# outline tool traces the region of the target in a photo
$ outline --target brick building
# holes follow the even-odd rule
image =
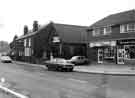
[[[75,55],[82,55],[86,56],[87,42],[87,36],[86,29],[89,27],[81,26],[71,25],[52,23],[54,22],[51,22],[43,26],[40,26],[38,30],[36,31],[29,32],[26,34],[19,37],[12,42],[11,41],[10,47],[11,45],[11,50],[14,50],[15,53],[14,53],[17,60],[25,61],[29,62],[36,63],[40,62],[40,60],[45,59],[49,59],[50,55],[52,55],[55,57],[59,57],[70,58]]]
[[[129,10],[131,11],[127,11],[110,15],[98,21],[92,25],[91,25],[87,31],[88,41],[89,44],[88,53],[87,53],[89,57],[93,62],[102,63],[109,63],[124,64],[128,64],[133,61],[135,61],[135,10]]]

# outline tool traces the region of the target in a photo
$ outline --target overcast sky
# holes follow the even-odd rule
[[[57,23],[69,24],[78,25],[88,26],[101,19],[108,15],[124,11],[130,10],[135,8],[135,0],[0,0],[0,40],[11,42],[15,34],[16,34],[19,36],[23,34],[23,29],[24,25],[28,25],[28,26],[31,30],[34,19],[35,20],[39,21],[39,24],[45,24],[49,22],[50,21]]]

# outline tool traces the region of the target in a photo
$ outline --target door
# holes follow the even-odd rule
[[[98,49],[98,63],[103,63],[103,49]]]
[[[120,64],[124,64],[124,60],[125,50],[124,48],[118,47],[117,52],[117,63]]]

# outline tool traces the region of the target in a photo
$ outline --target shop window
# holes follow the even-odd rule
[[[135,59],[135,45],[129,45],[125,46],[125,58],[128,59]]]
[[[115,56],[115,48],[113,47],[106,47],[104,50],[104,58],[114,58]]]

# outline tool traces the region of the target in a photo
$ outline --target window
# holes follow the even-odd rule
[[[100,34],[100,30],[98,29],[94,29],[92,33],[94,37],[95,36],[99,36]]]
[[[120,33],[121,33],[134,32],[135,30],[135,23],[129,23],[131,24],[126,24],[120,25]]]
[[[135,45],[126,45],[125,48],[125,58],[128,59],[135,59]]]
[[[92,35],[93,33],[93,37],[94,36],[107,35],[111,33],[111,27],[109,26],[107,27],[97,28],[93,30]]]
[[[31,45],[31,38],[29,38],[29,48]]]
[[[120,33],[124,33],[127,32],[127,25],[125,23],[124,25],[120,25]]]
[[[127,28],[129,32],[135,31],[135,24],[131,23],[132,24],[128,24],[128,28]]]
[[[105,27],[104,30],[104,35],[107,35],[111,33],[111,27],[109,26],[110,27]]]
[[[24,45],[26,48],[27,39],[24,39]]]
[[[113,47],[106,47],[104,50],[104,58],[114,58],[115,56],[115,48]]]

